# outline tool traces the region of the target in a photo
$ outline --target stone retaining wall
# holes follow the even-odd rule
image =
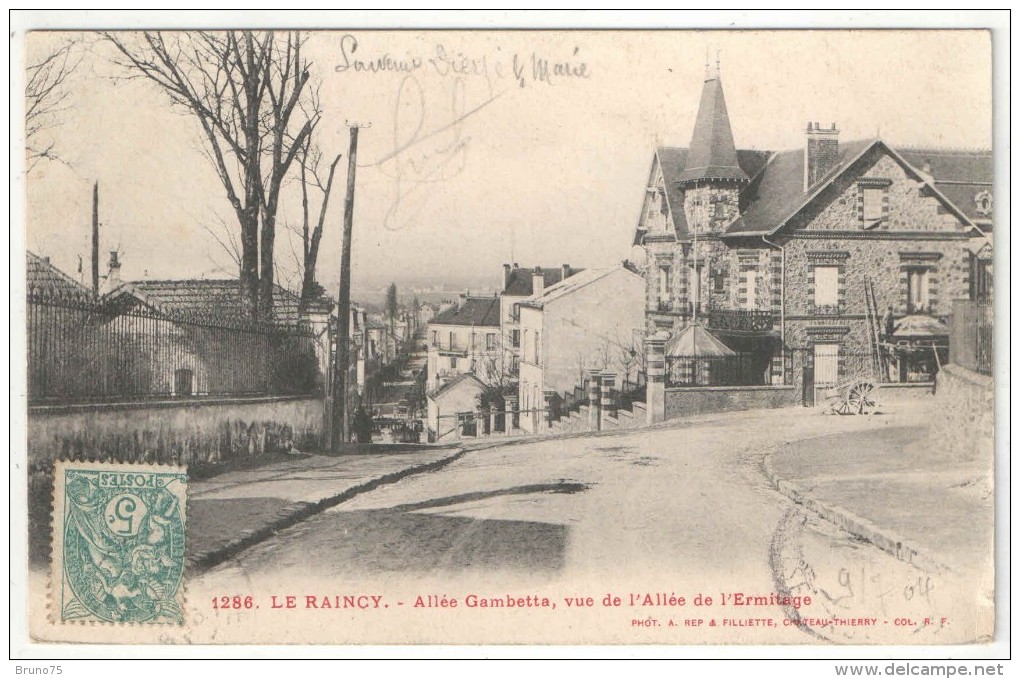
[[[937,374],[937,383],[929,435],[933,450],[946,457],[963,460],[987,460],[990,464],[994,457],[994,383],[991,377],[949,363]]]
[[[777,386],[688,387],[682,388],[665,389],[665,420],[697,414],[736,411],[764,408],[775,408],[801,405],[801,390],[795,386]]]
[[[30,467],[48,466],[56,459],[139,461],[200,466],[214,465],[240,457],[250,457],[287,450],[317,448],[323,420],[323,403],[320,397],[260,397],[252,398],[175,400],[171,401],[33,407],[29,409],[27,450]]]

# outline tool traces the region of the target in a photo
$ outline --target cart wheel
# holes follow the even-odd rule
[[[869,381],[861,381],[851,385],[848,391],[846,402],[850,412],[858,414],[868,414],[873,413],[877,405],[876,396],[876,387],[874,383]]]

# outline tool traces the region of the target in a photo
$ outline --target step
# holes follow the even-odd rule
[[[602,430],[614,430],[620,428],[620,423],[618,419],[611,416],[605,415],[602,420]]]

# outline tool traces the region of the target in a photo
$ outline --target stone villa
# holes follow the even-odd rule
[[[889,382],[929,382],[947,355],[949,317],[953,300],[986,296],[991,292],[992,152],[894,147],[880,139],[841,141],[836,125],[807,124],[804,147],[779,152],[738,149],[734,143],[719,72],[707,74],[689,147],[659,147],[654,150],[643,207],[633,241],[646,250],[645,307],[650,390],[649,412],[662,410],[662,385],[673,388],[725,385],[779,385],[803,387],[834,383],[853,373],[869,373]]]

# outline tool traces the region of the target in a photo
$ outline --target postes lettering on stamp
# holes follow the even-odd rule
[[[154,465],[58,462],[55,479],[54,579],[60,583],[55,604],[60,622],[91,621],[117,623],[184,624],[182,579],[184,572],[187,476],[184,469]]]

